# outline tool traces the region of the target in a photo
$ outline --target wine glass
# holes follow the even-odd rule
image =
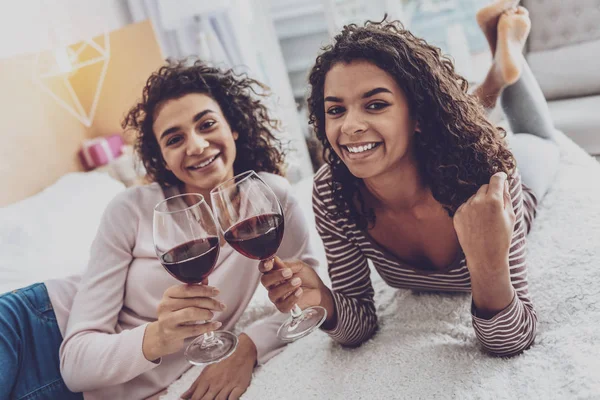
[[[251,259],[265,261],[274,257],[281,243],[284,232],[284,218],[282,208],[276,196],[269,186],[253,171],[248,171],[234,177],[211,190],[211,200],[214,214],[224,234],[224,239],[238,252]],[[326,311],[323,307],[317,306],[308,308],[303,311],[295,304],[291,311],[291,317],[281,325],[278,331],[278,337],[285,342],[293,341],[309,334],[321,325],[326,317]]]
[[[219,232],[211,211],[203,196],[199,194],[190,193],[170,197],[158,203],[154,208],[153,229],[153,236],[156,253],[162,265],[175,279],[190,285],[199,284],[208,277],[215,267],[220,251]],[[186,348],[185,357],[193,365],[203,365],[215,363],[224,359],[233,353],[237,346],[238,338],[230,332],[224,331],[208,332],[194,339]]]

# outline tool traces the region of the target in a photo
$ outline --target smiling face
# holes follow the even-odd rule
[[[165,101],[156,108],[153,130],[160,147],[166,166],[184,185],[184,191],[189,192],[208,193],[211,189],[226,180],[234,176],[233,164],[236,156],[235,140],[238,136],[237,132],[232,132],[230,126],[217,102],[208,95],[197,93],[191,93],[178,98]]]
[[[412,145],[417,123],[411,118],[408,101],[404,93],[397,84],[393,77],[372,63],[365,61],[354,61],[350,63],[337,63],[330,69],[325,78],[324,91],[325,130],[327,138],[333,149],[345,164],[353,175],[363,179],[372,178],[399,168],[403,163],[412,159],[413,146]]]

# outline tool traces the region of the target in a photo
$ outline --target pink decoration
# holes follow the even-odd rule
[[[84,141],[82,148],[79,153],[79,156],[82,163],[86,170],[90,170],[109,163],[122,154],[122,149],[124,142],[120,134],[115,134]]]

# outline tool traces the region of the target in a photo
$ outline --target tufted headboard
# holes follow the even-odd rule
[[[532,27],[527,46],[527,59],[542,88],[547,100],[600,94],[600,0],[522,0],[521,4],[529,10],[532,23]]]

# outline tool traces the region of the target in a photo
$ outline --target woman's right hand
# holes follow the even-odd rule
[[[292,260],[282,261],[278,256],[273,259],[259,263],[259,269],[263,274],[261,278],[261,283],[267,290],[269,294],[269,298],[279,311],[284,312],[289,312],[296,303],[302,309],[313,306],[318,306],[323,305],[325,298],[331,295],[329,290],[324,284],[321,279],[313,268],[304,262],[297,260]]]
[[[219,290],[208,285],[206,280],[200,284],[180,284],[169,287],[164,293],[158,308],[158,319],[147,326],[144,336],[143,345],[143,353],[147,360],[154,361],[164,356],[177,352],[183,348],[185,339],[197,336],[218,329],[222,323],[218,321],[210,321],[214,315],[213,311],[225,311],[225,305],[213,298],[219,294]],[[201,324],[197,321],[207,321]]]

